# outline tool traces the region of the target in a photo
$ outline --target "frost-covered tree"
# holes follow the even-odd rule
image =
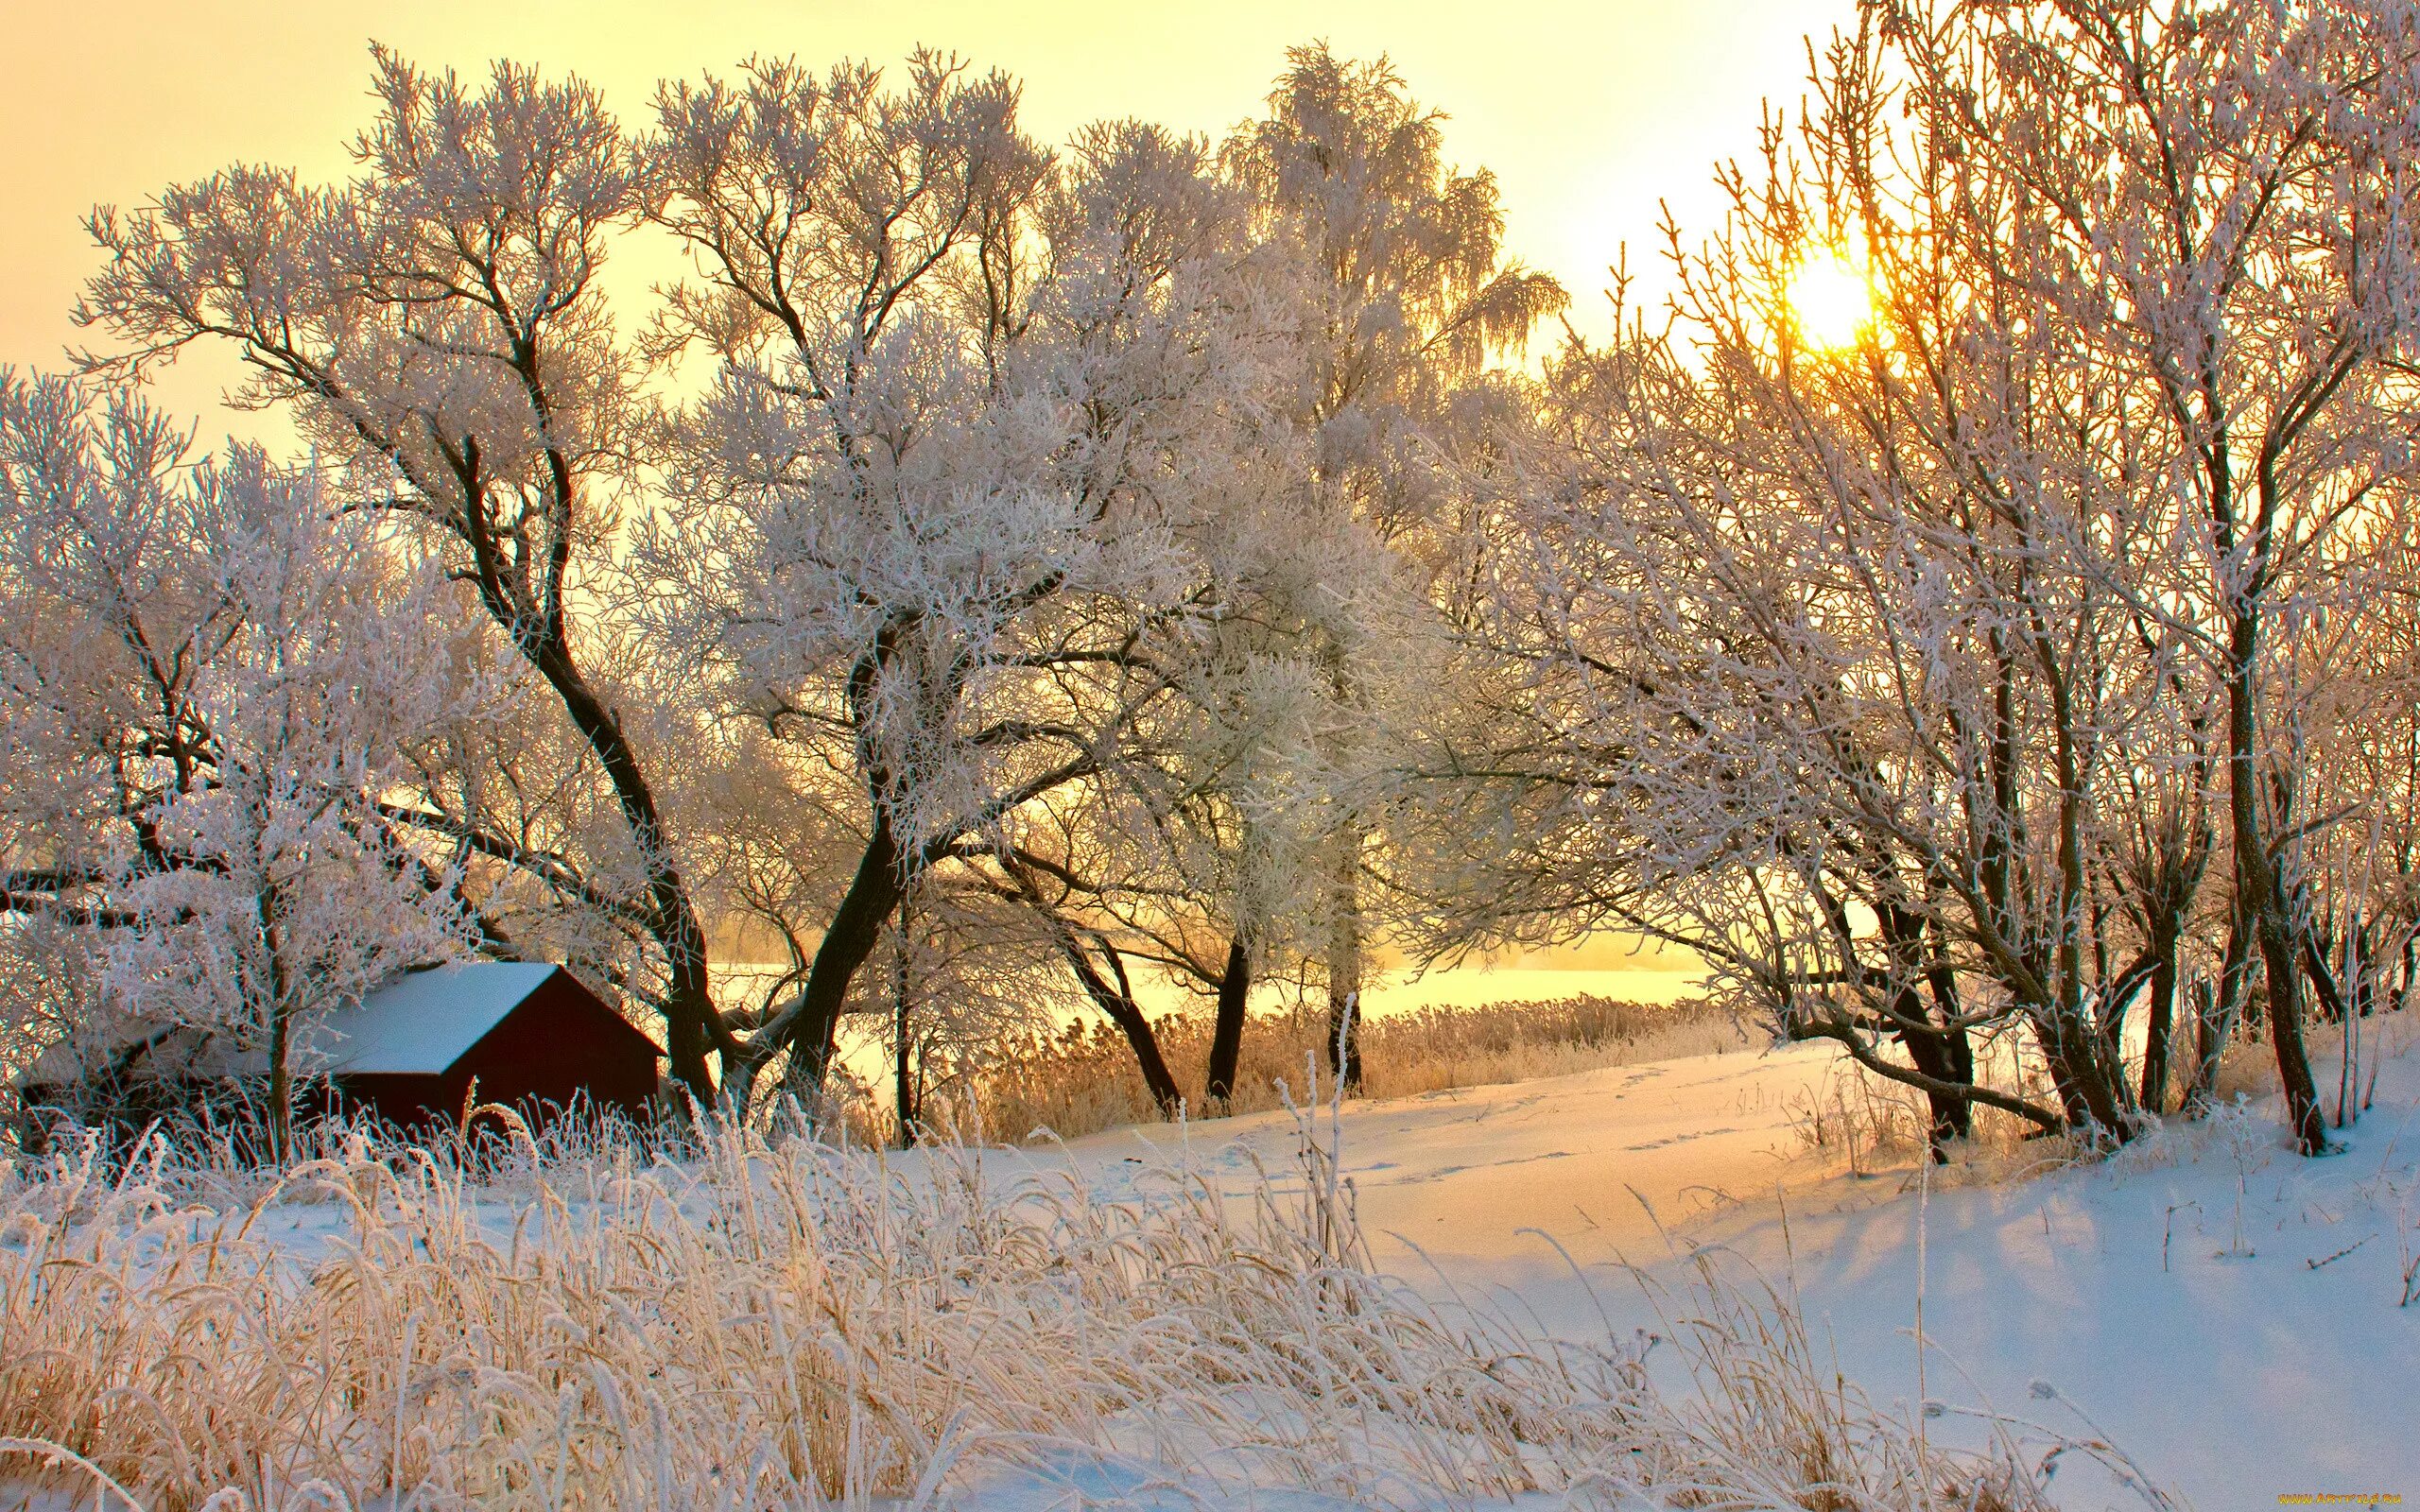
[[[1453,558],[1439,545],[1459,523],[1445,455],[1471,424],[1473,381],[1566,301],[1559,284],[1507,259],[1494,175],[1451,169],[1443,158],[1441,113],[1417,104],[1388,61],[1347,61],[1322,43],[1291,49],[1264,117],[1242,126],[1226,146],[1228,168],[1253,194],[1263,236],[1300,256],[1299,352],[1281,413],[1303,434],[1302,474],[1290,485],[1306,538],[1339,538],[1338,554],[1392,554],[1397,569],[1297,580],[1298,595],[1270,598],[1265,614],[1318,663],[1331,707],[1322,742],[1330,776],[1320,917],[1335,1072],[1350,1085],[1359,1079],[1350,1023],[1362,982],[1369,908],[1363,897],[1367,855],[1387,788],[1402,770],[1385,712],[1426,662],[1398,650],[1420,628],[1426,578]]]
[[[2410,465],[2393,416],[2415,281],[2404,200],[2413,54],[2409,14],[2394,4],[2299,11],[2262,6],[1875,7],[1825,57],[1804,131],[1770,130],[1760,172],[1731,175],[1731,223],[1680,266],[1676,331],[1569,352],[1550,378],[1563,456],[1529,482],[1512,537],[1536,554],[1514,580],[1502,628],[1552,670],[1534,693],[1542,759],[1520,785],[1554,861],[1527,905],[1566,904],[1694,947],[1795,1033],[1837,1037],[1864,1063],[1934,1094],[1938,1134],[1972,1101],[2123,1138],[2138,1115],[2121,1062],[2127,1011],[2148,987],[2159,1034],[2216,846],[2232,857],[2237,910],[2267,961],[2270,1014],[2298,1142],[2320,1148],[2296,1003],[2308,944],[2290,838],[2301,800],[2291,730],[2310,684],[2274,640],[2279,617],[2361,610],[2337,564],[2385,519]],[[2055,1106],[1969,1084],[1959,1062],[1965,1030],[2023,1022],[2051,1077]],[[1857,334],[1808,331],[1802,290],[1810,266],[1864,282],[1875,308]]]
[[[87,961],[70,1031],[112,1043],[130,1029],[199,1028],[266,1058],[271,1155],[287,1154],[297,1039],[314,1013],[366,992],[398,971],[463,953],[474,929],[456,871],[412,851],[393,834],[380,801],[400,778],[403,744],[474,718],[479,691],[432,614],[434,593],[398,573],[368,522],[340,516],[308,472],[279,472],[253,449],[189,467],[185,438],[123,390],[98,399],[69,380],[0,378],[0,671],[9,707],[0,799],[8,851],[4,906]]]
[[[2235,886],[2256,933],[2273,1037],[2296,1141],[2307,1153],[2325,1147],[2301,1035],[2302,981],[2311,960],[2290,840],[2307,825],[2292,743],[2284,737],[2303,690],[2279,643],[2289,623],[2327,592],[2330,560],[2366,538],[2410,483],[2407,369],[2420,311],[2420,256],[2411,203],[2420,132],[2420,11],[2399,0],[2368,0],[2304,9],[2249,2],[2173,7],[2107,0],[2048,11],[1952,12],[1931,3],[1891,7],[1885,14],[1926,116],[1967,151],[1967,172],[2001,177],[2027,196],[2027,212],[2059,264],[2031,290],[2052,318],[2071,322],[2161,422],[2171,486],[2193,511],[2211,630],[2206,652],[2223,685],[2225,790]]]
[[[2296,882],[2295,907],[2306,972],[2319,1016],[2341,1030],[2336,1065],[2313,1069],[2324,1105],[2341,1127],[2360,1115],[2374,1092],[2376,1045],[2364,1022],[2382,1011],[2411,1006],[2420,985],[2420,552],[2409,516],[2391,513],[2329,554],[2339,579],[2329,599],[2282,618],[2276,629],[2283,660],[2308,695],[2290,703],[2284,742],[2302,785],[2301,801],[2315,820],[2290,835],[2280,851]]]
[[[1196,543],[1245,446],[1254,352],[1218,234],[1221,192],[1194,146],[1135,125],[1088,132],[1060,163],[1017,131],[1012,85],[921,54],[896,88],[862,66],[816,76],[789,64],[752,64],[739,79],[666,89],[649,143],[650,214],[688,244],[699,275],[673,298],[660,336],[667,352],[699,346],[717,365],[712,392],[678,418],[669,449],[674,507],[644,536],[648,623],[684,647],[721,706],[854,780],[864,848],[822,929],[800,995],[734,1055],[742,1078],[786,1051],[794,1089],[820,1084],[853,983],[915,879],[977,842],[1013,851],[1021,814],[1127,760],[1172,682],[1150,650],[1204,610]]]
[[[252,375],[239,402],[285,407],[326,456],[345,462],[350,502],[410,520],[423,545],[458,580],[572,732],[584,779],[607,798],[615,825],[605,854],[539,855],[497,815],[455,810],[423,814],[429,833],[507,865],[644,938],[646,958],[628,985],[664,1015],[673,1074],[698,1097],[713,1095],[709,1053],[717,1039],[706,936],[666,817],[665,777],[643,739],[637,691],[613,681],[614,638],[593,614],[639,428],[632,355],[619,340],[598,278],[613,234],[635,222],[644,196],[622,134],[591,88],[500,64],[483,86],[424,72],[383,49],[375,54],[379,118],[354,144],[359,170],[341,186],[306,185],[290,171],[243,166],[164,191],[157,203],[128,215],[97,210],[90,227],[109,261],[90,284],[77,318],[116,341],[89,367],[135,374],[199,341],[233,343]],[[627,870],[633,885],[600,894],[593,883]]]

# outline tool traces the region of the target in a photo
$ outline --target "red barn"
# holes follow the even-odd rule
[[[362,1112],[406,1127],[454,1124],[475,1088],[476,1101],[511,1107],[537,1125],[576,1105],[644,1120],[658,1089],[657,1045],[561,967],[540,963],[472,962],[407,972],[354,1004],[340,1005],[298,1026],[292,1059],[300,1108]],[[268,1072],[268,1055],[254,1038],[171,1023],[122,1023],[109,1043],[74,1040],[54,1046],[17,1080],[29,1147],[42,1147],[52,1116],[97,1117],[130,1139],[155,1118],[216,1115],[220,1126],[255,1117]]]
[[[303,1063],[315,1061],[344,1106],[404,1125],[457,1119],[475,1086],[477,1101],[510,1106],[540,1118],[579,1100],[594,1108],[643,1119],[658,1089],[658,1046],[566,971],[547,964],[475,962],[409,972],[349,1006],[333,1010],[312,1031]]]

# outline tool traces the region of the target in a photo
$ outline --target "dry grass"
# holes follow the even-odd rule
[[[1116,1506],[1121,1485],[1207,1505],[1250,1487],[1323,1492],[1356,1507],[1464,1507],[1534,1491],[1571,1506],[2037,1508],[2045,1498],[2014,1449],[1979,1462],[1928,1448],[1917,1429],[1873,1411],[1818,1362],[1780,1300],[1707,1285],[1676,1334],[1697,1388],[1667,1397],[1631,1345],[1552,1342],[1481,1308],[1437,1312],[1368,1268],[1331,1140],[1303,1119],[1302,1166],[1226,1194],[1192,1171],[1164,1169],[1115,1202],[1006,1153],[952,1145],[894,1161],[778,1132],[709,1126],[678,1162],[608,1142],[576,1162],[526,1159],[497,1188],[473,1185],[456,1160],[354,1135],[243,1202],[212,1203],[227,1177],[153,1160],[112,1178],[86,1156],[13,1168],[0,1195],[0,1440],[27,1491],[111,1484],[149,1510],[957,1506],[988,1481],[1022,1472],[1090,1488],[1068,1505]]]
[[[1382,1099],[1747,1048],[1753,1041],[1729,1015],[1702,1003],[1647,1005],[1591,995],[1551,1001],[1425,1007],[1367,1021],[1362,1033],[1365,1097]],[[1158,1116],[1121,1034],[1098,1020],[1011,1043],[974,1079],[972,1136],[1014,1143],[1042,1129],[1067,1140],[1112,1127],[1155,1121]],[[1325,1064],[1323,1025],[1316,1013],[1259,1015],[1247,1025],[1234,1099],[1221,1110],[1188,1105],[1188,1114],[1263,1112],[1280,1106],[1288,1087],[1300,1093],[1305,1063]],[[1180,1086],[1198,1093],[1206,1074],[1211,1022],[1205,1013],[1171,1015],[1157,1023],[1161,1048]]]
[[[1786,1110],[1802,1150],[1838,1161],[1850,1176],[1866,1177],[1909,1170],[1924,1160],[1927,1148],[1931,1108],[1923,1091],[1871,1073],[1843,1058],[1830,1065],[1818,1084],[1794,1094]],[[2068,1134],[2044,1136],[2028,1121],[1996,1108],[1979,1106],[1971,1109],[1972,1134],[1947,1147],[1948,1163],[1929,1172],[1934,1189],[2015,1181],[2090,1158],[2086,1143]],[[2041,1073],[2018,1052],[2013,1037],[1979,1046],[1978,1072],[1984,1083],[2042,1099],[2050,1096]]]

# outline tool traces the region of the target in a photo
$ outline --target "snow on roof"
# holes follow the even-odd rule
[[[366,995],[358,1004],[337,1007],[310,1030],[304,1055],[297,1063],[315,1063],[332,1074],[434,1074],[447,1070],[561,968],[545,963],[472,962],[410,972]]]

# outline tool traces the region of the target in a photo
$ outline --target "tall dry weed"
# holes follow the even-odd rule
[[[1754,1388],[1667,1396],[1630,1343],[1554,1340],[1483,1308],[1433,1309],[1367,1265],[1330,1122],[1298,1116],[1303,1163],[1226,1191],[1182,1165],[1152,1172],[1117,1201],[1014,1153],[957,1144],[894,1159],[817,1143],[791,1119],[769,1131],[710,1124],[677,1161],[612,1140],[551,1163],[531,1144],[504,1187],[478,1185],[475,1163],[354,1132],[243,1201],[220,1206],[227,1174],[183,1167],[159,1152],[113,1174],[89,1150],[13,1169],[0,1196],[0,1450],[32,1490],[45,1456],[88,1500],[103,1476],[148,1510],[950,1506],[1008,1476],[1066,1477],[1070,1464],[1123,1467],[1123,1485],[1174,1486],[1203,1504],[1281,1487],[1374,1507],[1472,1506],[1536,1491],[1567,1504],[1933,1508],[1944,1486],[1987,1487],[1996,1507],[2043,1504],[2018,1459],[1960,1460],[1861,1405],[1821,1367],[1783,1310],[1709,1295],[1688,1358]]]
[[[1388,1098],[1748,1048],[1752,1039],[1730,1015],[1701,1001],[1651,1005],[1580,994],[1559,1000],[1417,1008],[1372,1019],[1362,1025],[1363,1096]],[[933,1108],[934,1121],[980,1140],[1015,1142],[1042,1129],[1065,1139],[1159,1118],[1122,1036],[1106,1022],[1091,1022],[1008,1042],[974,1075],[962,1100]],[[1280,1107],[1288,1088],[1301,1095],[1307,1063],[1325,1064],[1324,1026],[1320,1015],[1275,1013],[1253,1018],[1245,1034],[1234,1097],[1219,1108],[1189,1100],[1189,1117],[1267,1111]],[[1198,1092],[1205,1080],[1212,1023],[1205,1014],[1168,1015],[1155,1026],[1163,1052],[1180,1086]]]

